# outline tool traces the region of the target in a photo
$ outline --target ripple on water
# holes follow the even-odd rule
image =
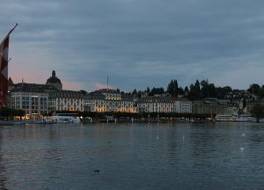
[[[214,189],[261,189],[264,184],[263,180],[264,172],[264,127],[248,124],[232,123],[234,124],[216,124],[216,126],[188,124],[162,125],[151,124],[147,126],[142,124],[126,125],[109,125],[69,126],[4,128],[0,128],[0,189],[111,189],[126,189],[130,190],[139,189],[149,190],[162,189]]]

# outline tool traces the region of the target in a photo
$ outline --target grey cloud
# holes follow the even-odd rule
[[[113,85],[125,89],[142,88],[155,85],[164,86],[170,79],[175,78],[185,85],[196,79],[202,79],[207,78],[220,84],[226,84],[244,88],[248,87],[249,81],[234,82],[226,76],[230,74],[230,68],[235,76],[236,72],[243,77],[249,67],[264,69],[260,64],[264,57],[264,45],[264,28],[262,24],[264,17],[264,2],[259,0],[252,1],[242,0],[224,0],[220,1],[204,0],[100,0],[93,1],[89,0],[72,0],[60,1],[48,0],[44,1],[28,0],[24,1],[18,0],[2,0],[3,10],[0,14],[0,24],[5,27],[0,27],[0,35],[4,34],[11,23],[19,22],[20,26],[14,36],[14,42],[18,44],[20,48],[27,47],[35,48],[36,50],[48,52],[54,63],[46,63],[45,68],[51,70],[55,68],[70,80],[81,84],[84,89],[92,90],[96,82],[104,83],[107,74],[111,72]],[[250,73],[252,80],[259,80],[259,76]],[[22,51],[17,47],[18,54]]]

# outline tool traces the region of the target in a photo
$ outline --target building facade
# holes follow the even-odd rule
[[[134,100],[133,101],[133,97],[127,96],[122,96],[120,92],[116,90],[108,89],[103,89],[96,91],[92,92],[86,96],[85,101],[84,111],[91,112],[115,112],[130,113],[134,113],[138,112],[137,107]]]
[[[49,107],[50,111],[56,111],[63,112],[61,111],[72,112],[80,112],[84,111],[84,100],[85,92],[79,91],[61,90],[50,94],[49,103]]]
[[[43,85],[39,84],[27,83],[20,83],[13,85],[12,89],[9,93],[9,107],[16,109],[20,109],[25,111],[25,113],[30,115],[35,114],[47,114],[49,111],[49,93],[53,91],[56,91],[56,89],[50,86]]]
[[[24,110],[26,114],[48,114],[49,111],[48,106],[48,95],[47,93],[29,92],[31,93],[25,92],[15,92],[11,94],[11,108],[16,109]]]
[[[51,112],[64,111],[80,112],[84,111],[84,95],[87,93],[84,91],[78,91],[62,90],[62,84],[60,80],[56,76],[55,70],[53,71],[51,77],[47,80],[46,84],[23,83],[13,84],[10,83],[9,102],[9,106],[15,109],[21,109],[25,111],[28,115],[35,114],[46,114]]]
[[[227,112],[227,110],[231,107],[228,102],[220,101],[217,99],[204,99],[206,100],[201,100],[193,101],[192,104],[192,113],[197,114],[218,114]]]
[[[174,101],[169,97],[146,97],[139,99],[137,102],[137,104],[139,112],[144,113],[172,113],[174,109]]]
[[[191,101],[187,99],[177,99],[176,101],[175,99],[173,112],[176,113],[192,113],[192,101]]]

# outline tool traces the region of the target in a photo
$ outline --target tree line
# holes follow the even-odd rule
[[[132,95],[137,97],[148,96],[163,95],[167,95],[175,98],[179,96],[189,98],[187,99],[193,100],[197,100],[207,98],[211,98],[226,99],[227,95],[240,90],[234,89],[233,89],[229,86],[217,86],[213,83],[212,83],[207,80],[203,80],[201,81],[197,80],[193,83],[192,83],[188,86],[184,86],[184,87],[179,85],[177,80],[171,80],[168,84],[166,88],[162,87],[156,87],[150,88],[148,87],[144,90],[139,90],[135,89],[127,94]],[[249,92],[257,97],[262,98],[264,97],[264,85],[254,84],[253,84],[245,91]]]
[[[258,84],[253,83],[255,84],[251,84],[248,90],[248,91],[258,97],[263,98],[264,96],[264,85],[261,86]]]
[[[188,98],[192,100],[197,100],[205,98],[215,98],[224,99],[227,94],[231,92],[232,92],[233,89],[229,86],[220,87],[216,87],[214,83],[211,83],[207,80],[202,80],[201,82],[198,80],[188,86],[183,87],[179,85],[177,80],[171,80],[168,84],[166,90],[162,87],[153,87],[151,90],[148,86],[146,90],[140,90],[134,89],[132,92],[128,93],[138,97],[142,97],[142,95],[152,96],[157,95],[162,95],[166,94],[170,96],[175,98],[179,96]]]

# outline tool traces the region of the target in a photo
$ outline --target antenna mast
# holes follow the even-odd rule
[[[109,75],[107,75],[107,91],[109,88]]]

